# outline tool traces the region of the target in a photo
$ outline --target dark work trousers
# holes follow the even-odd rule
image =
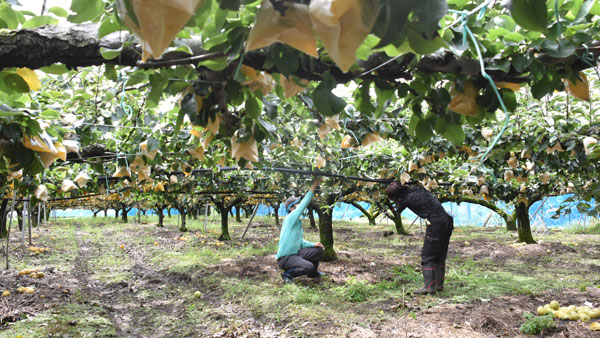
[[[430,223],[426,230],[424,243],[421,254],[422,260],[422,266],[444,265],[446,260],[450,238],[454,228],[453,223],[453,218],[446,214],[439,214],[427,218]]]
[[[294,277],[304,275],[310,275],[316,272],[319,265],[319,261],[323,253],[323,249],[319,247],[314,247],[310,248],[301,248],[297,255],[291,255],[280,257],[277,261],[278,265],[281,269],[286,270],[294,268],[292,273]]]

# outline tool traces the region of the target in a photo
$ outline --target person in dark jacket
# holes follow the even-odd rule
[[[445,263],[447,255],[449,242],[453,229],[453,219],[445,210],[437,198],[423,187],[418,185],[402,185],[399,181],[394,181],[386,187],[386,194],[391,201],[395,202],[398,213],[401,213],[407,207],[418,216],[429,221],[430,225],[426,229],[424,244],[421,253],[421,262],[423,270],[424,283],[423,287],[414,291],[415,294],[424,294],[433,293],[444,290],[444,281],[446,268]]]

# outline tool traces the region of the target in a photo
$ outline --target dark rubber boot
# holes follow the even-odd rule
[[[308,277],[315,278],[319,278],[325,276],[326,276],[326,274],[322,272],[317,269],[315,269],[315,271],[309,275],[308,276]]]
[[[435,274],[436,269],[434,265],[423,266],[424,287],[420,288],[412,292],[418,295],[431,294],[435,293],[437,285],[436,281]]]
[[[294,272],[294,268],[290,268],[292,269],[285,270],[281,275],[284,282],[284,284],[289,284],[293,283],[293,278],[295,277],[293,273]]]
[[[435,276],[437,284],[436,290],[438,291],[442,291],[444,290],[444,286],[445,272],[446,268],[445,265],[441,264],[436,266]]]

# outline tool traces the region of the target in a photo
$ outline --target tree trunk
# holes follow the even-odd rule
[[[519,242],[524,242],[528,244],[532,244],[536,243],[532,236],[529,217],[529,206],[524,203],[517,203],[516,210],[518,230]]]
[[[96,211],[92,210],[93,214],[93,217],[96,218],[98,213],[102,211],[103,210],[98,210]]]
[[[309,206],[307,209],[308,211],[309,220],[310,228],[315,229],[317,228],[316,225],[314,217],[314,210],[313,208]]]
[[[6,222],[8,210],[8,205],[9,199],[3,199],[1,204],[0,205],[0,239],[6,238],[7,234]]]
[[[516,219],[517,221],[516,211],[511,215],[507,215],[509,216],[505,219],[506,225],[507,232],[508,231],[517,231]]]
[[[236,212],[235,213],[236,217],[236,221],[239,223],[241,223],[242,222],[241,217],[241,207],[237,206],[235,208]]]
[[[171,207],[167,208],[167,214],[170,219],[172,217],[171,212],[171,208],[169,208]]]
[[[107,216],[108,209],[103,209],[104,215],[104,217],[108,217]]]
[[[397,234],[404,235],[408,235],[408,233],[404,227],[403,225],[402,218],[400,213],[394,213],[392,218],[391,218],[394,223],[396,230]]]
[[[278,213],[279,204],[275,204],[277,205],[271,205],[274,211],[274,213],[273,215],[275,220],[275,224],[278,226],[280,226],[279,216]]]
[[[125,206],[122,206],[122,211],[121,211],[122,213],[121,218],[123,223],[128,223],[128,211]]]
[[[226,240],[231,240],[231,238],[228,231],[228,222],[229,210],[222,208],[219,206],[217,206],[219,209],[221,216],[221,228],[222,232],[219,238],[219,240],[225,241]]]
[[[375,219],[372,214],[358,203],[353,201],[353,202],[349,203],[356,208],[368,219],[369,225],[374,225],[376,224]]]
[[[334,243],[333,233],[332,226],[332,214],[333,208],[327,208],[323,209],[319,208],[317,210],[319,217],[319,221],[320,241],[324,247],[324,251],[321,260],[326,262],[331,261],[337,260],[337,255],[333,247]]]
[[[157,227],[164,227],[164,219],[163,208],[156,208],[155,210],[158,216],[158,222]]]
[[[17,222],[19,227],[19,231],[23,231],[23,211],[22,206],[20,207],[15,207],[15,210],[17,214]]]
[[[121,211],[117,208],[113,209],[115,210],[115,219],[118,219],[119,217],[119,211]]]
[[[179,230],[182,232],[187,232],[188,230],[186,226],[186,212],[187,211],[178,209],[179,212],[181,217],[181,221]]]

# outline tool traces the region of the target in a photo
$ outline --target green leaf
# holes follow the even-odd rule
[[[443,135],[450,141],[454,144],[456,145],[460,145],[464,143],[465,138],[465,134],[463,130],[462,125],[453,124],[449,124],[451,125],[448,125]]]
[[[182,125],[184,120],[185,115],[187,114],[191,116],[196,113],[196,103],[193,94],[186,94],[182,100],[181,105],[177,117],[175,125],[174,130],[173,142],[171,146],[174,147],[177,142],[176,141]]]
[[[29,92],[29,87],[26,81],[22,77],[17,74],[13,72],[2,72],[0,75],[1,82],[4,84],[2,90],[10,94],[17,93],[25,93]]]
[[[98,29],[98,37],[99,39],[113,32],[121,30],[120,29],[120,25],[115,15],[110,15],[112,16],[107,16],[102,22],[99,28]]]
[[[260,118],[258,120],[260,124],[267,132],[271,133],[275,133],[277,130],[277,128],[272,124],[271,123]]]
[[[411,29],[408,34],[408,41],[411,48],[416,53],[424,55],[433,53],[441,48],[448,47],[447,43],[440,37],[435,37],[434,39],[430,40],[423,38],[420,34],[415,31]]]
[[[323,79],[322,81],[313,92],[313,100],[316,108],[318,112],[326,116],[332,116],[338,114],[343,110],[346,105],[345,101],[331,92],[336,85],[337,84],[335,80],[328,71],[323,75]]]
[[[41,116],[49,118],[60,118],[60,114],[58,111],[51,109],[47,109],[41,112]]]
[[[375,49],[380,48],[402,39],[403,32],[402,30],[408,19],[412,3],[411,1],[385,0],[380,11],[372,31],[376,36],[380,37],[379,43],[374,47]]]
[[[46,25],[57,25],[59,21],[55,18],[50,16],[44,16],[46,15],[42,16],[37,16],[30,19],[23,23],[22,27],[25,28],[32,28],[41,26]]]
[[[597,0],[587,0],[580,8],[574,21],[575,22],[583,21],[588,14],[590,14],[591,11]]]
[[[157,107],[159,103],[163,93],[167,81],[164,77],[159,74],[151,74],[149,78],[151,89],[148,95],[147,104],[148,108],[153,108]],[[194,114],[196,111],[194,109]],[[194,103],[195,105],[195,100]]]
[[[510,6],[511,15],[517,24],[528,30],[543,32],[547,31],[548,21],[548,11],[545,0],[512,0]]]
[[[203,61],[198,63],[198,66],[203,66],[208,68],[211,70],[216,71],[220,71],[224,70],[227,66],[228,65],[226,57],[216,59]]]
[[[104,11],[104,4],[102,0],[72,0],[70,10],[76,14],[67,16],[68,21],[75,23],[82,23],[88,21],[92,21],[100,16]]]
[[[44,67],[40,68],[40,70],[48,74],[60,75],[68,72],[69,71],[67,67],[63,64],[56,63],[49,66]]]
[[[427,39],[431,40],[438,29],[438,23],[446,14],[448,10],[448,6],[446,0],[419,0],[412,3],[413,11],[414,15],[418,18],[417,23]],[[405,1],[396,1],[400,3]]]
[[[502,99],[508,112],[515,112],[518,106],[516,98],[516,93],[509,89],[503,88],[500,91]]]
[[[5,22],[8,29],[15,29],[19,26],[19,21],[17,15],[13,9],[12,10],[11,6],[6,3],[1,3],[0,6],[0,19]]]
[[[428,141],[433,135],[433,131],[431,126],[428,120],[424,119],[419,119],[419,120],[416,125],[415,130],[415,137],[420,141],[424,143]]]
[[[560,40],[557,42],[549,40],[545,40],[542,45],[542,47],[547,54],[552,57],[557,58],[565,58],[570,56],[576,53],[576,49],[574,45],[570,41],[564,40]]]
[[[518,54],[514,56],[513,55],[512,65],[518,72],[522,72],[527,68],[530,66],[533,61],[533,58],[528,57],[528,55],[522,55]]]
[[[68,16],[68,12],[64,8],[56,6],[54,6],[50,8],[47,11],[59,17],[65,18]]]
[[[104,59],[109,60],[115,59],[121,53],[122,49],[122,47],[115,49],[110,49],[105,47],[101,47],[100,50],[101,55]]]
[[[223,9],[227,9],[233,11],[238,11],[241,4],[241,0],[220,0],[219,3],[220,8]]]
[[[246,96],[245,103],[245,108],[248,115],[249,116],[254,119],[258,119],[260,117],[262,102],[255,97],[254,95],[249,93],[250,94]]]

